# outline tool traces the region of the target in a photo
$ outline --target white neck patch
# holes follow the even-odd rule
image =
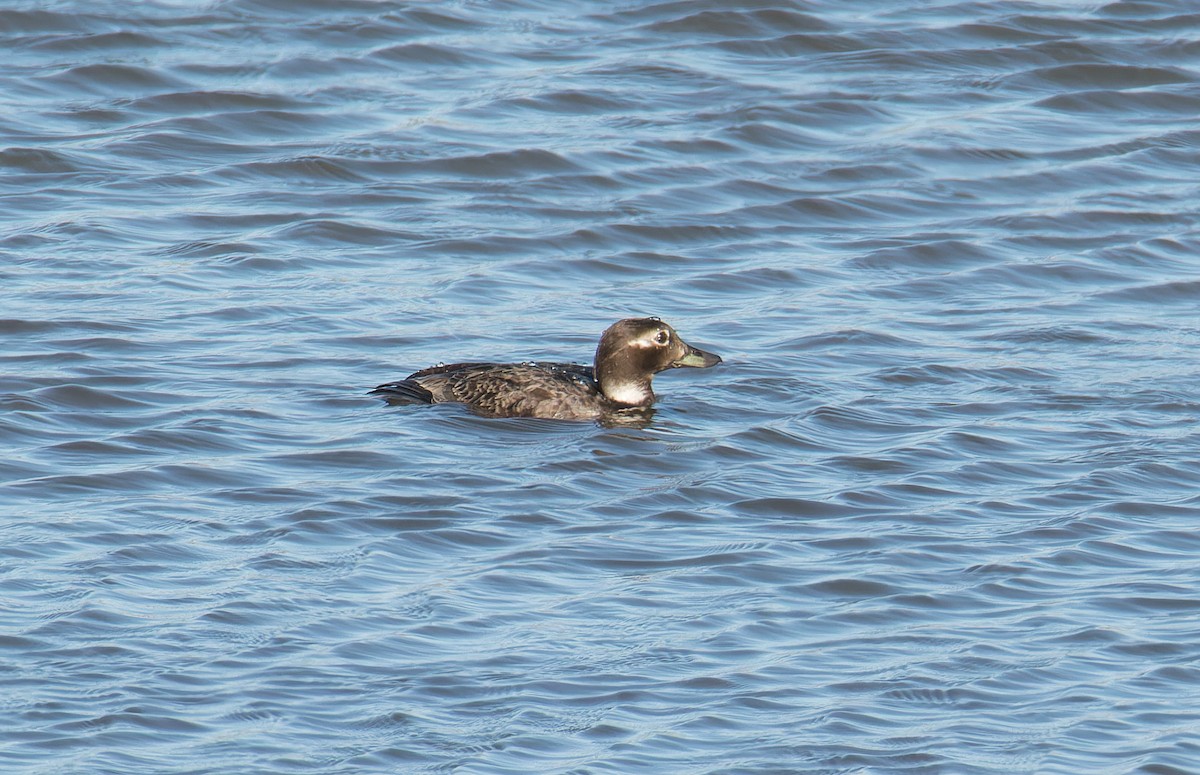
[[[648,388],[634,383],[621,383],[616,385],[609,386],[604,392],[609,399],[615,402],[628,405],[641,405],[652,400],[653,394]]]

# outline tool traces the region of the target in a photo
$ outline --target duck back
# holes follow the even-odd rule
[[[534,417],[565,419],[593,419],[610,409],[608,401],[600,392],[591,367],[574,364],[535,362],[512,364],[467,362],[436,366],[418,371],[399,381],[378,386],[372,393],[384,395],[391,403],[430,403],[461,402],[479,414],[487,416]]]

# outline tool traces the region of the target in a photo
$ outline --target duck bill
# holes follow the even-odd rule
[[[684,343],[687,351],[683,356],[675,360],[671,364],[671,368],[685,367],[702,368],[708,368],[716,365],[722,362],[722,358],[715,354],[704,351]]]

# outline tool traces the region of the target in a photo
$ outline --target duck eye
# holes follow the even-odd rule
[[[659,344],[666,344],[670,341],[670,336],[668,332],[660,330],[655,337],[655,341]]]

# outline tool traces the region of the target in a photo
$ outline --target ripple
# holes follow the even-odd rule
[[[482,63],[485,59],[478,52],[472,53],[442,45],[419,43],[407,43],[378,49],[372,53],[372,57],[414,65],[421,65],[430,67],[459,66]]]
[[[1195,77],[1182,69],[1093,63],[1080,63],[1036,69],[1013,78],[1017,83],[1044,85],[1054,88],[1088,89],[1099,87],[1106,89],[1126,89],[1194,82]]]
[[[1194,191],[1196,13],[1159,4],[888,3],[877,7],[651,4],[570,13],[526,1],[437,8],[323,0],[232,0],[187,13],[166,3],[0,9],[3,200],[0,414],[3,557],[6,761],[18,769],[230,771],[984,772],[1188,771],[1195,656],[1196,370]],[[589,359],[598,333],[617,318],[654,313],[726,359],[719,369],[660,374],[655,413],[630,426],[478,418],[453,407],[381,407],[362,392],[399,373],[450,358]]]
[[[160,89],[179,89],[187,85],[186,80],[172,77],[166,73],[156,69],[122,64],[105,63],[72,66],[52,75],[43,76],[44,80],[55,89],[71,89],[79,93],[125,95]]]

